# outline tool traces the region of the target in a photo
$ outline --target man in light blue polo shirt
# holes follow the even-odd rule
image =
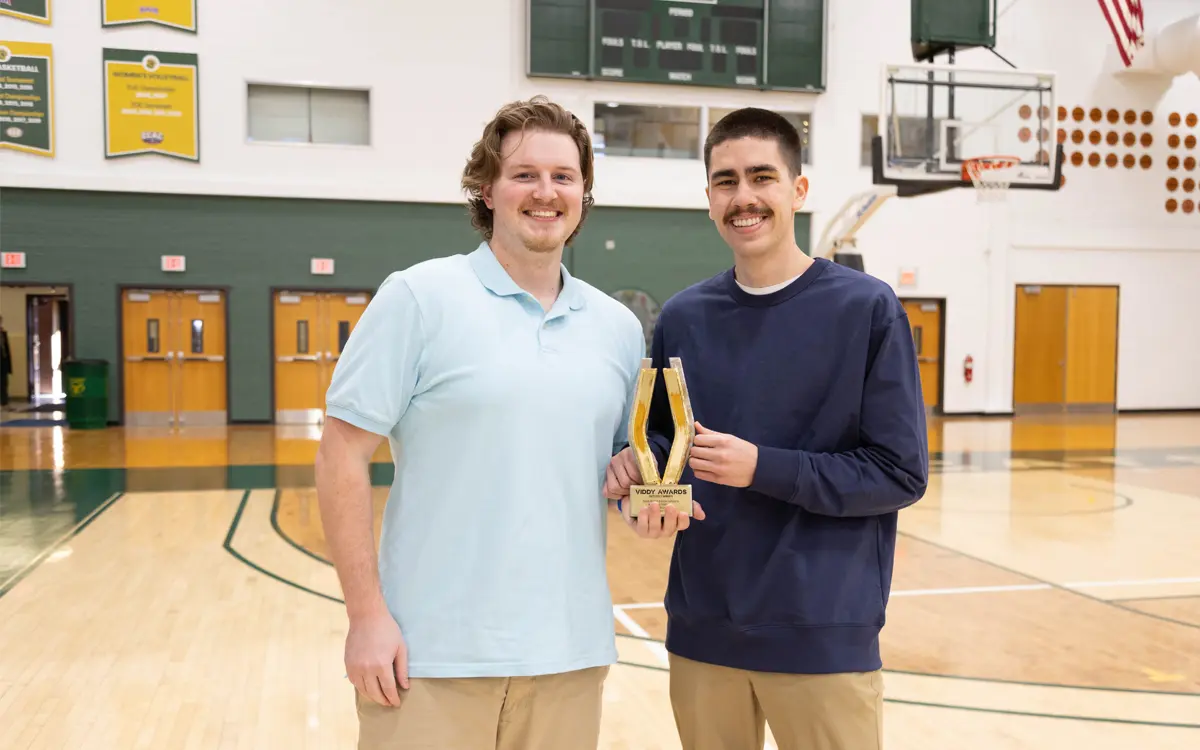
[[[345,656],[348,676],[356,687],[361,748],[409,748],[593,750],[598,742],[602,686],[609,666],[616,660],[612,607],[605,567],[607,503],[601,492],[610,457],[625,444],[630,397],[646,345],[637,317],[613,298],[572,277],[561,263],[564,244],[577,233],[591,203],[592,151],[587,130],[572,114],[541,98],[504,106],[485,130],[462,175],[474,223],[485,239],[472,253],[423,262],[388,276],[355,328],[338,363],[327,396],[327,420],[315,468],[323,525],[345,596],[350,625]],[[373,542],[369,459],[386,437],[397,469],[384,513],[377,561]]]

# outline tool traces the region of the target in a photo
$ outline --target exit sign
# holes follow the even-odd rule
[[[334,260],[331,258],[311,258],[311,273],[314,275],[334,275]]]
[[[0,265],[4,268],[26,268],[26,254],[23,252],[4,252],[2,255],[2,262]]]
[[[184,272],[186,267],[185,256],[177,255],[165,255],[161,257],[161,270],[165,272]]]

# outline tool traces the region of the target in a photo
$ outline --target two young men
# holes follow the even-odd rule
[[[697,431],[686,481],[707,515],[675,538],[666,599],[671,701],[684,750],[762,748],[767,721],[781,750],[868,750],[882,746],[882,691],[879,640],[890,589],[898,511],[920,499],[926,490],[928,457],[924,406],[913,340],[905,311],[890,288],[879,280],[803,253],[796,244],[793,222],[806,197],[807,179],[801,175],[801,143],[795,129],[780,115],[755,108],[735,111],[716,124],[705,145],[710,216],[733,254],[733,267],[676,295],[663,306],[652,341],[652,361],[657,368],[680,356],[686,371]],[[649,435],[661,472],[674,432],[665,389],[659,386],[651,409]],[[640,474],[628,448],[611,461],[604,494],[623,499]]]
[[[599,495],[622,499],[640,478],[625,443],[629,401],[645,348],[638,319],[615,300],[567,274],[560,257],[591,207],[592,151],[585,127],[557,105],[538,99],[506,105],[484,131],[464,173],[474,223],[485,239],[472,254],[428,261],[389,276],[349,339],[327,395],[327,421],[316,465],[322,519],[351,619],[344,660],[359,703],[360,748],[594,749],[598,742],[603,681],[616,656],[605,564],[606,508]],[[734,254],[734,269],[678,294],[663,307],[652,345],[655,367],[682,356],[698,424],[689,473],[698,505],[694,519],[668,513],[629,522],[642,537],[676,535],[667,598],[672,703],[684,748],[762,748],[764,716],[784,750],[794,747],[868,748],[879,744],[879,636],[890,579],[896,511],[922,496],[926,475],[924,415],[913,347],[903,311],[886,285],[804,254],[796,247],[792,220],[806,193],[795,129],[769,111],[739,110],[718,123],[705,148],[710,214]],[[386,437],[396,464],[376,564],[368,463]],[[656,394],[651,430],[661,470],[672,436],[665,392]]]

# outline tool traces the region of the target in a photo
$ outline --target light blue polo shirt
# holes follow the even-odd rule
[[[389,439],[396,470],[383,518],[379,567],[384,597],[406,640],[411,677],[523,676],[555,673],[614,663],[616,658],[612,604],[606,573],[607,503],[602,494],[608,458],[625,443],[629,403],[646,345],[637,317],[618,301],[562,271],[563,289],[549,313],[532,296],[519,288],[484,242],[473,253],[426,261],[388,276],[346,343],[327,394],[327,414]]]

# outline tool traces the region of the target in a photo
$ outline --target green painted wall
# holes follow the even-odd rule
[[[279,286],[375,289],[387,274],[428,258],[470,251],[480,242],[460,205],[33,190],[7,188],[0,190],[0,249],[27,253],[27,269],[4,269],[0,283],[72,283],[76,357],[107,359],[111,364],[110,420],[119,421],[118,286],[122,284],[189,286],[219,285],[229,287],[230,420],[237,421],[270,420],[270,287]],[[729,267],[729,252],[704,211],[596,207],[565,259],[572,273],[607,292],[633,288],[645,292],[659,304],[684,287]],[[311,257],[333,257],[337,263],[335,276],[311,276],[308,265]],[[186,255],[186,273],[165,273],[160,270],[160,255]],[[806,249],[810,243],[809,215],[796,216],[797,240]]]

